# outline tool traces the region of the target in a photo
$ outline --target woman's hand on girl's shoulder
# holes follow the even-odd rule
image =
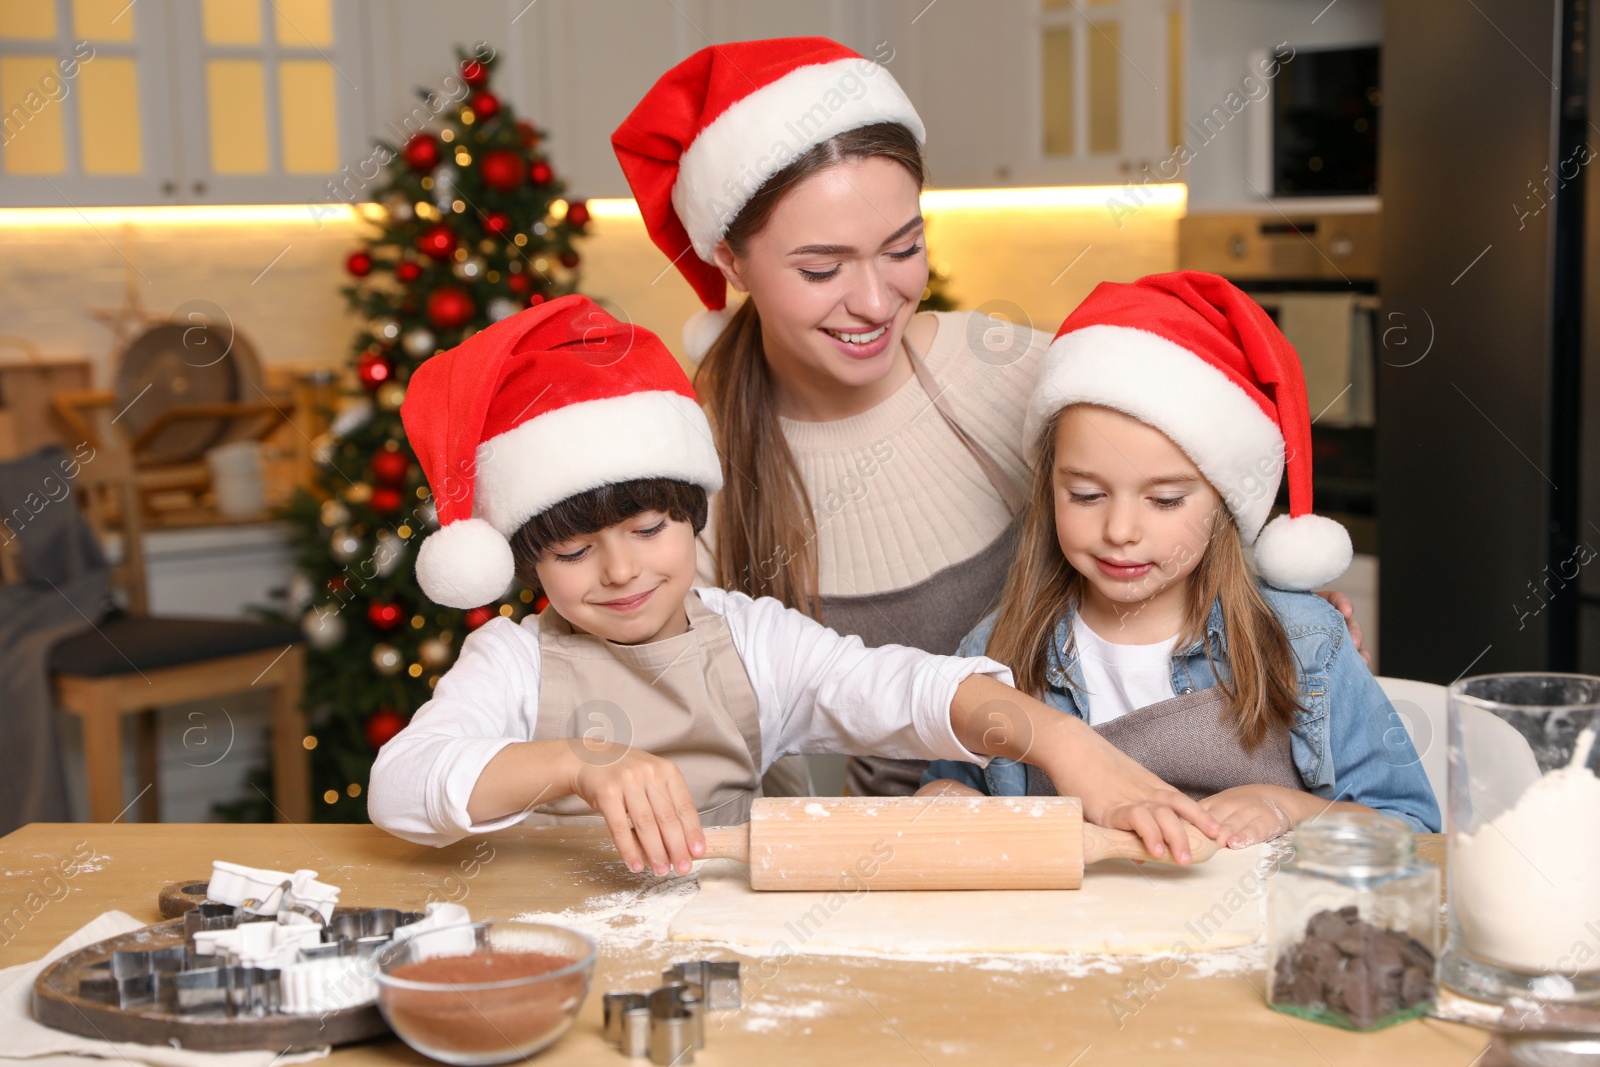
[[[1352,644],[1370,671],[1372,665],[1370,654],[1363,644],[1363,629],[1355,617],[1354,603],[1344,593],[1336,590],[1324,590],[1315,594],[1326,600],[1343,616],[1350,634]]]

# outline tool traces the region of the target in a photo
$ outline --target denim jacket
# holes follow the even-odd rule
[[[1353,801],[1401,818],[1417,831],[1439,832],[1441,820],[1435,797],[1404,725],[1350,641],[1344,617],[1322,598],[1313,594],[1286,592],[1261,584],[1261,592],[1283,626],[1298,665],[1300,708],[1291,731],[1292,757],[1307,790],[1329,800]],[[1227,672],[1227,638],[1219,600],[1208,614],[1205,639],[1172,654],[1172,690],[1180,695],[1220,684],[1205,653],[1207,644],[1218,667]],[[1077,654],[1066,655],[1073,622],[1070,610],[1057,625],[1047,668],[1043,701],[1057,709],[1088,721],[1088,702]],[[969,763],[944,760],[934,762],[923,779],[952,778],[990,795],[1020,795],[1026,792],[1025,769],[1014,761],[996,758],[985,769]],[[998,616],[992,613],[975,627],[961,643],[957,656],[983,655]]]

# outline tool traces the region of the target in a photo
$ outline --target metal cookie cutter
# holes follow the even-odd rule
[[[392,943],[394,932],[425,917],[422,913],[389,908],[370,908],[335,916],[328,924],[322,935],[324,943],[340,943],[344,954],[369,955]]]
[[[187,946],[178,945],[158,950],[117,950],[105,961],[84,968],[79,983],[79,997],[115,1005],[122,1010],[160,1000],[172,1000],[175,990],[174,977],[193,962],[194,956]]]
[[[651,1062],[662,1067],[680,1067],[694,1062],[695,1048],[704,1046],[703,1018],[700,999],[686,983],[675,982],[656,989],[648,995],[650,1036],[649,1047]]]
[[[740,966],[738,961],[689,961],[674,964],[663,972],[663,982],[682,982],[699,986],[704,1009],[709,1011],[738,1010],[742,1005]]]
[[[281,993],[281,973],[279,969],[248,966],[231,966],[226,968],[228,1001],[234,1015],[260,1017],[280,1011]]]
[[[650,1016],[647,995],[638,993],[608,993],[603,996],[604,1033],[607,1040],[630,1058],[643,1058],[649,1056]]]

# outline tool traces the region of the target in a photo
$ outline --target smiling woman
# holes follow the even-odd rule
[[[874,646],[894,643],[947,654],[994,603],[1014,548],[1013,515],[1020,509],[1025,471],[1020,426],[1049,336],[975,313],[916,314],[929,272],[919,200],[924,179],[921,120],[887,70],[824,38],[740,42],[706,49],[666,73],[612,138],[652,236],[712,313],[685,330],[688,349],[704,358],[694,383],[713,425],[725,477],[701,545],[700,583],[776,598]],[[905,794],[915,790],[921,765],[873,758],[852,760],[848,788],[855,794]],[[730,315],[725,306],[729,286],[748,296]]]

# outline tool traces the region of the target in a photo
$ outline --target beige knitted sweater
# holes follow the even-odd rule
[[[780,420],[813,509],[822,596],[870,595],[909,587],[951,565],[971,558],[1002,533],[1011,519],[1002,500],[968,450],[946,424],[915,375],[880,404],[856,416],[828,422]],[[1027,466],[1021,432],[1025,410],[1052,335],[968,312],[937,313],[937,333],[924,358],[963,428],[982,443],[1019,487],[1027,483]],[[714,532],[709,526],[700,539],[699,585],[713,585]]]

